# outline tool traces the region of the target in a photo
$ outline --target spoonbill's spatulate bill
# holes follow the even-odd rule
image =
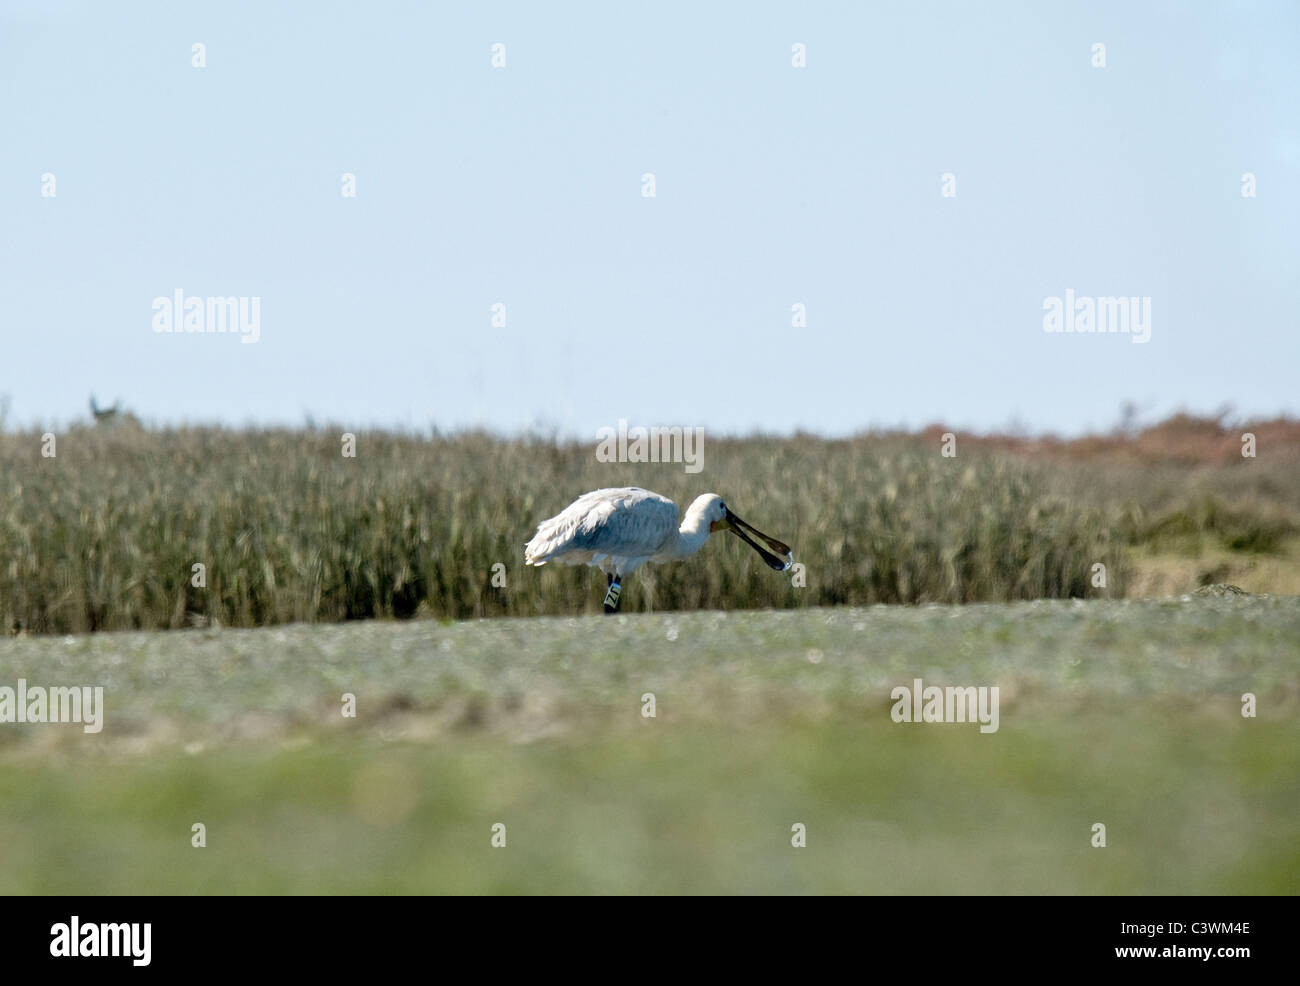
[[[742,521],[717,494],[702,494],[691,503],[679,527],[677,505],[664,496],[636,487],[595,490],[583,495],[558,515],[542,522],[524,551],[527,566],[550,563],[597,566],[607,574],[606,614],[617,611],[623,578],[648,562],[660,563],[689,557],[700,549],[714,530],[729,530],[752,547],[773,570],[786,571],[794,564],[791,548]]]

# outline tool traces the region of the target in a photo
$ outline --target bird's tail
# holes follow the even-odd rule
[[[540,536],[540,530],[539,534],[526,544],[525,549],[525,564],[528,566],[540,566],[546,564],[546,545]]]

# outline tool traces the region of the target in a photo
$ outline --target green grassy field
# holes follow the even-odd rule
[[[364,432],[356,435],[355,457],[344,457],[343,426],[302,430],[144,429],[125,425],[63,429],[51,449],[39,431],[0,432],[0,633],[43,633],[279,624],[415,616],[452,619],[597,613],[602,595],[585,570],[523,571],[523,547],[538,525],[590,489],[640,485],[686,503],[702,492],[720,492],[743,518],[793,546],[803,581],[773,576],[735,538],[720,538],[692,563],[643,569],[626,585],[621,607],[628,611],[782,608],[899,603],[960,603],[1048,598],[1114,598],[1185,592],[1207,582],[1237,581],[1251,592],[1300,592],[1300,423],[1283,420],[1248,425],[1259,433],[1259,458],[1243,459],[1235,429],[1211,420],[1177,418],[1133,437],[1064,443],[957,435],[954,458],[941,455],[941,434],[870,434],[837,441],[808,436],[707,440],[701,474],[689,474],[681,464],[599,463],[591,445],[471,434],[448,436]],[[1107,567],[1104,588],[1093,582],[1097,564]]]
[[[426,620],[0,639],[0,683],[104,685],[105,728],[92,736],[75,725],[0,725],[0,893],[439,892],[1297,893],[1300,889],[1300,598],[1202,594],[1160,601],[1071,601],[512,619],[450,623]],[[897,724],[890,719],[890,690],[919,676],[928,684],[1000,687],[1000,730],[984,735],[972,724]],[[1257,695],[1258,718],[1241,717],[1242,693]],[[1107,848],[1091,848],[1091,826],[1107,825]],[[190,847],[193,823],[206,825],[207,848]],[[341,716],[342,693],[356,695],[357,718]],[[506,824],[507,847],[490,847],[493,824]],[[793,824],[807,826],[807,848],[791,847]],[[642,717],[643,694],[654,693],[657,717]]]

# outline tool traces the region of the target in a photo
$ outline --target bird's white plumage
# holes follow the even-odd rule
[[[543,565],[550,563],[597,566],[610,577],[604,604],[606,614],[617,612],[622,578],[648,562],[670,562],[694,555],[707,541],[713,530],[730,530],[757,551],[769,567],[784,572],[794,563],[790,546],[754,528],[731,511],[717,494],[701,494],[690,504],[679,527],[677,506],[666,497],[638,487],[598,489],[580,497],[561,513],[541,523],[525,550],[526,565]]]
[[[677,506],[668,498],[640,488],[628,487],[596,490],[583,495],[558,515],[543,522],[524,551],[527,565],[543,565],[549,562],[573,565],[591,565],[621,578],[657,556],[673,549],[679,537]]]

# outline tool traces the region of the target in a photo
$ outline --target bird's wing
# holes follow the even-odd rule
[[[573,551],[628,557],[652,556],[677,531],[678,509],[672,501],[658,494],[638,488],[599,489],[585,494],[558,515],[542,523],[526,550],[526,559],[532,565],[562,553]]]

